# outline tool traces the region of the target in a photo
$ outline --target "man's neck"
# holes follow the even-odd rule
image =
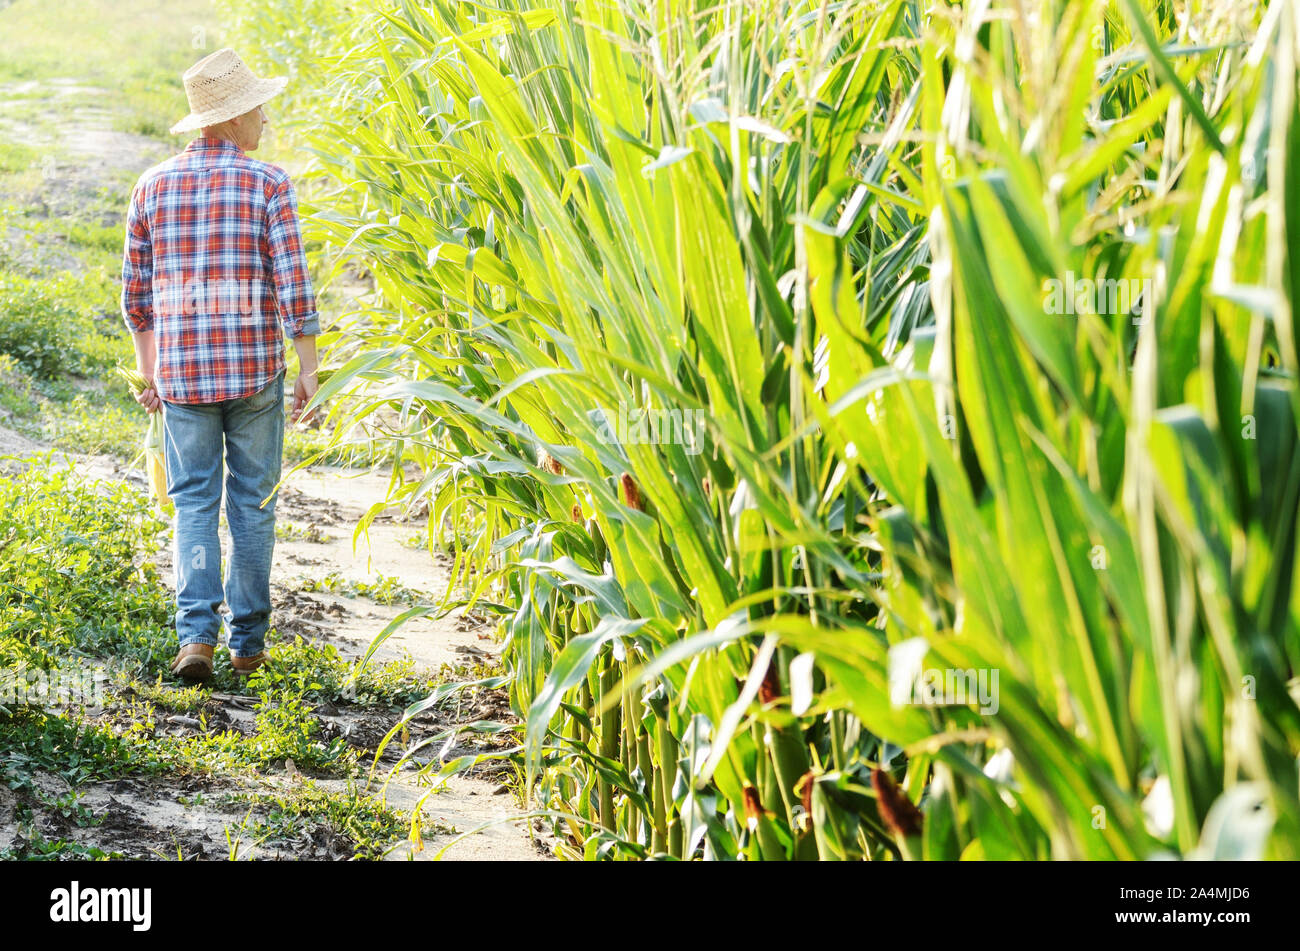
[[[227,142],[238,147],[236,140],[229,133],[207,128],[203,128],[200,133],[203,138],[213,139]]]

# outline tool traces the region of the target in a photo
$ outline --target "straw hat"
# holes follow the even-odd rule
[[[191,113],[169,129],[173,135],[215,125],[246,113],[263,104],[283,90],[288,81],[286,77],[262,78],[255,75],[232,49],[224,48],[202,59],[182,75]]]

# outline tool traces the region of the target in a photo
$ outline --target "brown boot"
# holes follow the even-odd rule
[[[172,673],[188,680],[205,681],[210,677],[213,671],[213,646],[205,644],[193,643],[181,647],[170,667]]]
[[[251,657],[241,658],[231,654],[230,658],[232,667],[237,676],[245,677],[251,674],[265,664],[268,658],[265,651]]]

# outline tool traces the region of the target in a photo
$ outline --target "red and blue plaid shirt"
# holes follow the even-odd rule
[[[297,212],[297,198],[288,174],[277,166],[251,159],[233,143],[200,136],[184,152],[145,172],[136,184],[129,206],[123,268],[122,310],[132,332],[154,331],[158,357],[154,384],[161,399],[179,403],[210,403],[253,395],[270,382],[285,366],[282,332],[292,338],[320,333],[315,298],[306,263]]]

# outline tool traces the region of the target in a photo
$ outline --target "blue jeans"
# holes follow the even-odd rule
[[[181,646],[197,643],[217,646],[223,619],[228,627],[230,652],[241,659],[262,653],[270,616],[270,573],[275,537],[275,496],[262,506],[280,479],[284,436],[284,370],[262,390],[248,397],[207,404],[163,403],[164,452],[167,470],[167,490],[174,503],[174,576],[176,592],[176,628]],[[224,444],[226,514],[231,537],[231,548],[223,590],[218,517],[222,495],[223,438]],[[224,597],[228,610],[223,617],[217,613]]]

